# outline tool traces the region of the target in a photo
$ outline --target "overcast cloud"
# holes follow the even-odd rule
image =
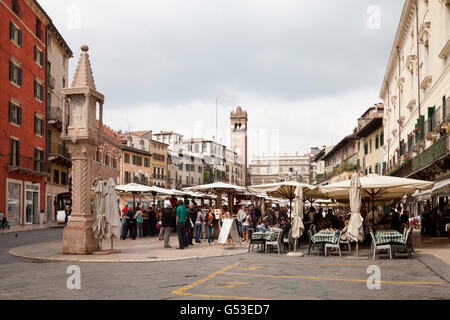
[[[404,0],[296,0],[173,0],[147,1],[137,0],[119,1],[81,0],[75,1],[39,0],[42,5],[74,52],[69,72],[72,78],[82,43],[88,44],[97,89],[106,96],[104,122],[116,130],[174,130],[189,136],[211,138],[215,133],[215,103],[219,99],[219,136],[224,144],[229,144],[229,111],[239,105],[249,112],[249,157],[276,152],[306,153],[311,146],[332,145],[351,132],[356,125],[356,120],[368,107],[380,101],[378,95],[403,5]],[[375,10],[367,9],[374,5],[381,9],[378,29]]]

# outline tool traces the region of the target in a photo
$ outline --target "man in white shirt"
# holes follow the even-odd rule
[[[237,215],[238,229],[239,234],[242,240],[243,236],[242,229],[242,224],[245,217],[245,210],[244,212],[245,206],[240,206],[240,210],[239,210]]]

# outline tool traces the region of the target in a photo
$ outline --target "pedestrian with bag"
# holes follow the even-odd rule
[[[214,231],[215,215],[213,211],[213,209],[210,209],[207,216],[207,228],[208,240],[208,244],[210,244],[214,242],[214,235],[215,237]]]

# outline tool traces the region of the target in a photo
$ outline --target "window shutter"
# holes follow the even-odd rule
[[[14,40],[14,25],[12,21],[10,21],[10,39],[13,40]]]
[[[14,157],[13,154],[14,156],[14,139],[9,140],[11,141],[10,144],[10,165],[14,165],[13,161]]]
[[[13,107],[13,105],[10,101],[9,103],[9,120],[12,124]]]
[[[34,49],[34,60],[37,61],[37,47],[35,44]]]
[[[10,61],[10,78],[9,76],[10,81],[13,81],[14,69],[14,65],[12,61]]]
[[[18,107],[18,125],[22,125],[22,108],[20,107]]]
[[[39,85],[40,91],[40,100],[44,101],[42,100],[44,100],[44,89],[43,85]]]
[[[22,46],[22,31],[20,30],[18,30],[18,43],[21,48]]]
[[[37,134],[38,132],[37,133],[38,128],[38,124],[37,122],[38,120],[35,114],[34,119],[34,133]]]
[[[16,165],[19,166],[20,166],[20,141],[17,141],[17,145],[16,160]]]
[[[22,69],[20,68],[18,68],[18,84],[21,88],[22,84]]]
[[[34,97],[37,98],[37,83],[35,79],[34,82]]]
[[[44,121],[42,120],[40,120],[40,125],[41,131],[40,133],[43,137],[44,135]]]
[[[44,52],[40,52],[40,65],[43,66],[44,66]]]

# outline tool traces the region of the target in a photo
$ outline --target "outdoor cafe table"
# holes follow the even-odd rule
[[[325,230],[321,230],[312,236],[311,241],[316,244],[317,243],[326,243],[337,244],[339,239],[339,233],[334,231]]]
[[[252,235],[252,240],[256,240],[257,241],[259,240],[263,242],[263,253],[265,249],[265,243],[266,241],[273,242],[271,241],[276,241],[278,237],[278,233],[281,231],[276,229],[271,229],[271,230],[264,233],[262,232],[254,232]]]
[[[406,244],[407,239],[402,234],[395,230],[377,230],[375,237],[376,239],[376,245],[395,244]]]

